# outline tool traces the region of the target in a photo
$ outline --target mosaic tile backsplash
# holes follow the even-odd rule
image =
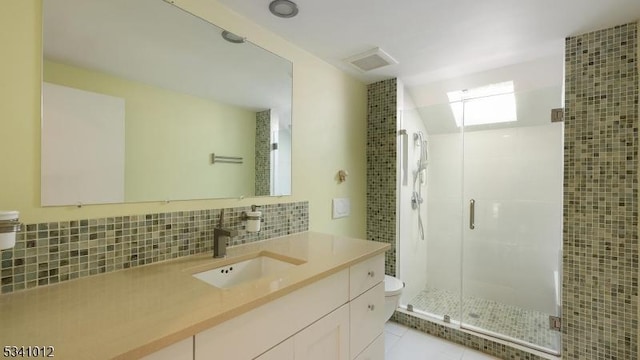
[[[633,23],[572,37],[566,39],[565,72],[565,129],[563,257],[563,359],[638,359],[638,104],[638,25]]]
[[[366,152],[367,164],[367,186],[366,190],[367,212],[366,233],[367,239],[391,244],[391,249],[385,253],[385,273],[395,276],[396,272],[396,168],[397,119],[397,79],[390,79],[368,85],[367,98],[368,108],[367,119],[367,148]]]
[[[15,248],[0,251],[0,269],[1,293],[7,293],[133,267],[205,252],[212,251],[213,230],[219,219],[220,209],[203,210],[113,217],[48,223],[26,224],[17,236]],[[263,215],[260,233],[246,233],[231,239],[230,246],[306,231],[309,227],[308,202],[263,205],[260,209]],[[242,231],[245,225],[240,216],[243,211],[249,211],[250,207],[225,208],[224,227]]]
[[[256,113],[255,154],[255,196],[259,196],[270,195],[270,175],[271,163],[271,110],[267,110]]]

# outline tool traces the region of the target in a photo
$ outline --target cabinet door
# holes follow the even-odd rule
[[[255,360],[294,360],[294,341],[292,337],[279,344],[273,348],[254,359]]]
[[[349,356],[349,308],[347,303],[333,312],[322,318],[294,336],[294,350],[296,360],[348,360]]]
[[[193,360],[193,345],[194,347],[193,336],[188,338],[142,358],[142,360]]]

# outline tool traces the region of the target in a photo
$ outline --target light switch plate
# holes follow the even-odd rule
[[[339,218],[348,217],[350,214],[350,209],[351,205],[350,202],[350,198],[334,198],[333,201],[333,218],[335,219]]]

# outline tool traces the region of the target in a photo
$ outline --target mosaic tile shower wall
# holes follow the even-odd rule
[[[385,253],[385,273],[395,276],[396,272],[396,247],[395,243],[396,235],[396,153],[397,131],[397,79],[390,79],[368,85],[367,97],[368,108],[367,119],[367,148],[366,152],[367,164],[367,187],[366,191],[367,205],[367,222],[366,227],[367,239],[391,244],[392,248]]]
[[[205,252],[212,251],[213,229],[218,222],[220,210],[216,209],[126,216],[35,224],[26,224],[17,236],[15,248],[0,251],[0,293],[7,293],[147,264]],[[230,246],[306,231],[309,227],[308,202],[261,205],[263,216],[260,233],[248,233],[232,238]],[[245,225],[240,216],[243,211],[249,211],[250,207],[225,208],[224,227],[242,231]]]
[[[564,200],[563,261],[563,357],[567,359],[638,359],[638,185],[638,111],[637,24],[633,23],[572,37],[566,39]]]
[[[255,196],[261,196],[270,195],[270,182],[271,138],[271,119],[270,110],[261,111],[256,113],[255,155]]]

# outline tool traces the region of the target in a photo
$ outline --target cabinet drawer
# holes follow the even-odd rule
[[[385,356],[384,334],[380,334],[367,348],[357,356],[354,360],[384,360]]]
[[[384,322],[384,282],[377,285],[360,296],[350,302],[350,308],[350,358],[353,359],[359,354],[383,332]]]
[[[350,267],[350,299],[353,299],[377,284],[378,283],[384,280],[384,254],[381,254]]]

